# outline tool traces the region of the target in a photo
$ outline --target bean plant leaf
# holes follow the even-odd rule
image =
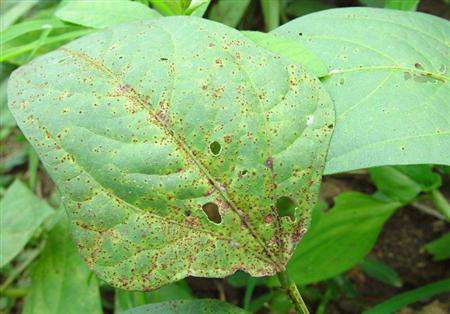
[[[353,267],[366,256],[373,246],[385,222],[398,207],[402,204],[398,202],[385,202],[368,195],[357,192],[345,192],[335,198],[335,206],[325,213],[319,210],[314,211],[311,228],[305,236],[288,265],[291,275],[298,284],[309,284],[334,277]]]
[[[158,12],[138,2],[125,0],[121,1],[98,0],[94,1],[83,1],[69,0],[63,2],[60,8],[54,13],[57,17],[64,21],[88,27],[99,28],[99,29],[123,23],[134,21],[156,18],[161,16]]]
[[[128,310],[123,314],[153,314],[151,313],[160,314],[207,314],[211,313],[224,314],[244,314],[248,312],[235,306],[218,300],[208,299],[204,299],[202,300],[186,300],[172,301],[146,305]]]
[[[237,31],[221,24],[192,17],[169,17],[123,25],[87,36],[33,61],[12,73],[8,87],[10,108],[24,134],[35,148],[61,192],[73,226],[73,232],[83,257],[99,276],[115,286],[127,289],[152,289],[187,276],[226,276],[241,268],[254,276],[271,275],[283,269],[305,229],[311,208],[315,202],[334,121],[334,106],[318,80],[308,74],[303,67],[259,47]]]
[[[289,58],[289,59],[302,65],[313,74],[319,78],[328,74],[328,70],[325,64],[313,53],[302,45],[297,41],[283,36],[270,33],[265,33],[254,31],[243,31],[242,33],[262,47],[271,51]]]
[[[330,70],[329,76],[322,80],[325,87],[334,101],[336,108],[336,129],[333,134],[325,170],[327,174],[374,166],[401,164],[416,164],[423,163],[450,164],[450,105],[448,98],[450,91],[449,75],[450,63],[449,51],[450,23],[443,19],[422,13],[370,8],[348,8],[323,11],[302,17],[288,23],[275,30],[275,33],[295,38],[325,62]]]
[[[39,313],[54,314],[65,313],[70,314],[87,313],[98,314],[102,313],[100,294],[97,280],[88,269],[80,257],[70,236],[66,214],[53,228],[49,234],[46,245],[37,264],[31,269],[31,277],[32,283],[28,294],[25,300],[23,314],[41,314]]]
[[[425,248],[427,252],[433,255],[434,260],[439,261],[450,258],[450,231],[439,238],[430,242],[425,245]]]
[[[250,0],[231,1],[227,0],[218,0],[212,7],[208,18],[214,21],[216,21],[232,27],[237,27],[245,13],[245,12],[250,4]]]
[[[441,186],[441,179],[440,175],[433,171],[433,165],[404,165],[402,166],[387,166],[370,168],[369,171],[371,179],[378,189],[380,191],[389,198],[393,200],[399,201],[405,204],[411,201],[421,192],[428,192]]]
[[[33,234],[40,226],[44,220],[50,216],[53,212],[52,208],[48,204],[37,197],[21,182],[17,180],[9,187],[0,203],[0,213],[1,217],[0,224],[1,235],[0,240],[0,267],[2,267],[10,261],[21,251]]]

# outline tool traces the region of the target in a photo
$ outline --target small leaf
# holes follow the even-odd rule
[[[385,8],[401,10],[406,11],[415,11],[420,1],[421,0],[404,0],[400,1],[396,0],[385,0],[385,4],[384,6]]]
[[[298,17],[320,11],[333,8],[333,6],[320,0],[316,1],[296,1],[290,2],[286,8],[286,13],[291,16],[296,17]]]
[[[154,289],[187,276],[222,277],[241,269],[255,276],[271,275],[284,268],[308,223],[310,210],[315,203],[334,122],[333,104],[318,80],[287,58],[267,52],[235,30],[220,24],[197,18],[179,16],[125,24],[87,36],[25,65],[12,74],[8,87],[10,108],[24,134],[36,150],[61,193],[73,227],[73,232],[81,252],[88,264],[100,277],[116,287],[127,289]],[[281,197],[288,197],[296,205],[291,216],[279,217],[275,203]]]
[[[450,124],[447,119],[450,115],[450,104],[448,100],[450,89],[448,48],[450,35],[450,23],[443,19],[422,13],[370,8],[346,8],[322,11],[299,18],[277,28],[273,33],[291,37],[299,42],[319,57],[330,68],[330,74],[322,80],[335,103],[336,111],[336,129],[333,134],[328,155],[325,173],[328,174],[375,166],[402,164],[450,164]]]
[[[439,261],[450,258],[450,232],[448,232],[441,237],[435,240],[430,242],[425,245],[425,248],[427,252],[433,255],[434,260]]]
[[[433,165],[411,165],[409,166],[390,166],[370,168],[369,171],[371,178],[374,183],[380,191],[394,201],[399,201],[405,204],[411,201],[421,192],[427,192],[437,188],[441,185],[441,176],[433,171]]]
[[[401,204],[397,202],[385,202],[378,200],[371,196],[356,192],[345,192],[335,198],[335,206],[326,213],[316,210],[313,215],[311,227],[296,250],[288,266],[291,276],[298,283],[304,285],[331,278],[355,266],[372,248],[384,223]]]
[[[91,274],[80,257],[70,236],[66,217],[64,215],[63,219],[58,222],[51,231],[48,236],[47,242],[38,262],[31,270],[31,278],[32,282],[29,293],[26,298],[23,313],[26,314],[61,314],[59,313],[72,314],[87,313],[98,314],[102,313],[99,289],[96,277]]]
[[[0,261],[0,267],[2,267],[10,261],[21,251],[28,241],[46,218],[50,216],[53,212],[52,208],[48,204],[37,197],[20,181],[16,180],[8,189],[0,202],[0,210],[1,216],[0,225],[1,235],[0,240],[1,244]]]
[[[242,309],[230,304],[216,300],[202,299],[200,300],[185,300],[164,302],[162,303],[150,304],[128,310],[124,314],[192,314],[208,314],[212,313],[219,314],[242,314],[249,313]]]
[[[114,302],[114,313],[117,314],[122,313],[127,310],[130,309],[147,304],[148,303],[147,296],[148,293],[144,292],[136,291],[127,291],[120,289],[115,289]]]
[[[387,314],[394,313],[408,305],[419,301],[426,300],[434,296],[448,292],[450,292],[450,279],[444,279],[421,287],[416,289],[399,294],[383,302],[368,310],[363,312],[363,314]]]
[[[241,20],[250,3],[250,0],[231,1],[227,0],[218,0],[212,7],[209,15],[209,19],[213,20],[232,27],[237,27]]]
[[[7,1],[2,2],[2,12],[5,6],[7,6],[5,11],[1,13],[0,20],[0,29],[3,30],[7,29],[7,28],[24,15],[33,7],[38,4],[39,0],[30,0],[26,1],[12,1],[8,3]]]
[[[403,285],[402,280],[396,271],[384,263],[373,259],[366,258],[358,264],[364,272],[369,276],[377,280],[395,287],[400,287]]]
[[[76,24],[88,27],[96,28],[100,29],[127,22],[157,18],[161,16],[155,11],[146,6],[141,3],[132,1],[107,1],[109,0],[83,1],[69,0],[63,2],[60,7],[55,13],[56,16],[65,21]]]
[[[59,20],[55,18],[49,19],[38,19],[25,21],[11,26],[3,31],[0,40],[0,44],[2,45],[8,42],[13,39],[30,32],[41,30],[50,29],[67,28],[70,26]]]
[[[296,41],[291,38],[273,34],[271,33],[265,33],[253,31],[241,31],[244,35],[252,40],[260,46],[268,50],[284,56],[295,62],[304,66],[314,75],[317,77],[321,77],[328,74],[328,70],[325,64],[313,53],[297,41]]]

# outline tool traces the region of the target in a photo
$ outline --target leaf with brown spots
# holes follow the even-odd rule
[[[123,25],[82,38],[36,60],[14,72],[9,83],[9,106],[23,132],[39,154],[45,166],[62,193],[78,247],[87,263],[102,279],[120,288],[147,290],[189,276],[222,277],[241,269],[255,276],[271,275],[283,270],[307,224],[310,209],[315,203],[334,120],[333,104],[318,80],[310,76],[302,67],[259,47],[235,30],[217,23],[189,17],[171,17]],[[276,210],[280,199],[289,199],[293,205],[285,217]]]

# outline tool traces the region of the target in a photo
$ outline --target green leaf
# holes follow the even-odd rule
[[[311,227],[302,240],[288,265],[288,269],[291,276],[297,283],[304,285],[331,278],[355,266],[372,248],[384,223],[401,204],[397,202],[385,202],[378,200],[371,196],[356,192],[345,192],[335,197],[335,206],[325,213],[317,209],[313,215]]]
[[[182,280],[164,286],[156,290],[154,290],[148,293],[141,292],[137,292],[125,291],[120,289],[116,289],[115,298],[115,313],[120,313],[128,309],[149,303],[155,303],[168,301],[181,300],[189,300],[194,298],[190,289],[186,282]]]
[[[425,300],[443,293],[450,292],[450,279],[446,279],[444,280],[438,281],[421,287],[407,292],[402,293],[391,298],[384,302],[379,304],[372,308],[368,310],[363,312],[363,314],[387,314],[394,313],[401,309],[407,305],[420,301]]]
[[[249,313],[233,305],[217,300],[202,299],[200,300],[185,300],[164,302],[162,303],[150,304],[132,309],[123,313],[126,314],[153,314],[151,313],[160,314],[208,314],[212,313],[219,314],[243,314]]]
[[[178,300],[187,300],[194,299],[192,292],[186,281],[183,280],[176,282],[164,286],[156,290],[151,291],[148,296],[148,303],[153,303],[169,301]]]
[[[242,269],[255,276],[271,275],[284,268],[307,225],[310,210],[315,204],[325,158],[334,121],[333,105],[318,81],[297,64],[260,48],[237,31],[221,24],[190,17],[169,17],[124,25],[87,36],[28,64],[13,72],[8,87],[10,108],[25,135],[35,148],[62,195],[73,226],[73,233],[85,259],[101,278],[118,287],[129,289],[153,289],[188,276],[222,277]],[[275,207],[279,199],[288,199],[295,205],[294,218],[278,215]]]
[[[83,1],[69,0],[62,3],[60,8],[55,13],[56,16],[65,21],[80,25],[99,29],[108,27],[123,23],[156,18],[161,16],[157,12],[138,2],[126,1],[103,1],[99,0],[95,1]]]
[[[115,289],[114,308],[114,313],[117,314],[122,313],[127,310],[136,307],[144,305],[148,303],[147,296],[147,292],[133,291],[127,291],[119,289]]]
[[[20,181],[16,180],[8,189],[0,202],[0,211],[2,219],[0,221],[1,238],[0,241],[1,245],[0,256],[0,267],[2,267],[14,258],[24,247],[28,241],[46,218],[50,216],[53,211],[51,207],[37,197]]]
[[[1,14],[0,19],[1,20],[0,25],[0,30],[4,30],[24,15],[40,1],[36,0],[28,0],[26,1],[11,1],[12,5],[11,5]],[[8,5],[7,1],[2,1],[1,6],[2,4],[2,12],[4,5]]]
[[[373,182],[382,193],[390,198],[390,199],[401,202],[404,204],[408,203],[416,197],[420,192],[427,192],[437,188],[441,185],[441,176],[433,171],[433,165],[410,165],[408,166],[390,166],[371,168],[369,170],[370,175]]]
[[[206,11],[211,1],[212,0],[192,0],[189,6],[185,11],[184,14],[186,15],[190,15],[200,17],[202,17]]]
[[[420,1],[421,0],[400,0],[402,1],[396,0],[385,0],[385,8],[395,9],[399,10],[408,11],[415,11]]]
[[[427,252],[433,255],[434,260],[439,261],[450,258],[450,232],[448,232],[441,237],[433,241],[426,244],[425,248]]]
[[[231,27],[237,27],[241,20],[250,3],[250,0],[231,1],[229,0],[218,0],[212,7],[208,18],[214,21],[216,21]]]
[[[290,38],[270,33],[265,33],[253,31],[242,31],[242,33],[260,46],[273,52],[284,56],[295,62],[304,66],[309,71],[317,77],[325,76],[328,72],[326,65],[315,55],[313,53],[298,42]]]
[[[290,2],[286,8],[286,13],[291,16],[297,17],[313,13],[315,12],[333,8],[333,6],[327,3],[321,1],[299,0],[300,1],[296,1]]]
[[[63,28],[67,28],[70,26],[55,18],[51,19],[42,19],[30,20],[17,24],[15,24],[4,30],[1,34],[0,40],[0,44],[2,45],[11,40],[27,33],[40,30],[54,29]]]
[[[296,19],[276,29],[273,33],[293,37],[319,57],[331,70],[329,76],[322,81],[334,101],[336,109],[336,127],[332,138],[325,171],[328,174],[381,165],[434,163],[439,164],[450,164],[450,125],[447,118],[450,114],[450,104],[447,99],[450,92],[449,76],[450,62],[448,55],[450,32],[450,23],[440,18],[421,13],[369,8],[347,8],[322,11]]]
[[[81,29],[77,27],[66,31],[58,35],[48,37],[44,39],[38,38],[33,41],[22,40],[23,45],[15,46],[8,46],[8,43],[0,56],[0,62],[6,61],[11,62],[17,64],[24,64],[29,61],[27,57],[21,59],[20,57],[29,52],[38,49],[43,49],[45,52],[50,51],[55,49],[64,43],[93,32],[93,29]],[[41,54],[42,52],[38,53]]]
[[[187,10],[189,9],[191,2],[191,0],[149,0],[153,7],[159,12],[166,16],[183,15],[184,15]]]
[[[94,314],[98,313],[102,313],[100,295],[97,280],[89,271],[81,259],[70,236],[67,220],[65,216],[49,233],[46,245],[37,264],[32,268],[31,275],[32,282],[29,293],[26,298],[23,313],[25,314],[36,313],[55,314],[64,313],[69,314],[90,313]]]
[[[260,0],[261,7],[264,20],[265,29],[266,31],[270,31],[276,28],[280,25],[280,0]]]
[[[369,276],[377,280],[395,287],[400,287],[403,285],[402,280],[396,271],[384,263],[376,260],[370,259],[365,259],[358,264],[364,272]]]
[[[8,108],[7,103],[7,92],[6,94],[7,86],[7,79],[5,79],[1,82],[0,87],[0,125],[1,129],[0,136],[0,140],[2,140],[7,136],[9,135],[12,130],[16,125],[16,123]]]

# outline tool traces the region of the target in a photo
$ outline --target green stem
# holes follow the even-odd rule
[[[282,287],[285,290],[291,301],[295,307],[296,311],[301,314],[309,314],[309,311],[300,294],[294,281],[291,280],[288,275],[287,271],[282,271],[277,274]]]
[[[243,305],[245,310],[249,311],[250,305],[251,300],[253,292],[255,287],[255,283],[256,279],[254,277],[250,277],[247,283],[246,291],[245,292]]]

